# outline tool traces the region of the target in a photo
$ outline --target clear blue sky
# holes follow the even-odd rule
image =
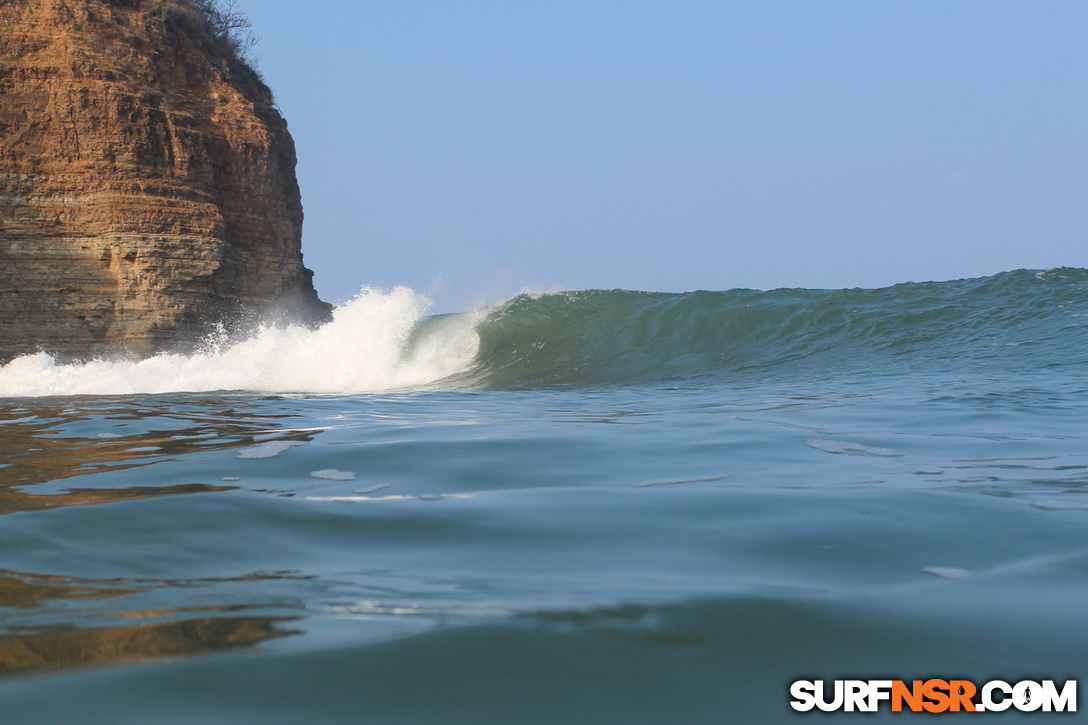
[[[353,295],[361,285],[406,285],[428,293],[443,311],[496,300],[521,289],[623,288],[651,290],[866,286],[982,275],[1019,267],[1088,266],[1088,2],[767,2],[469,2],[241,0],[262,39],[254,52],[296,139],[305,213],[304,252],[321,296],[335,303]]]

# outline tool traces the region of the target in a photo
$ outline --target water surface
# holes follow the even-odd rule
[[[1088,271],[1066,269],[874,290],[693,293],[682,295],[595,291],[519,297],[490,310],[433,318],[408,291],[365,294],[322,331],[270,330],[240,344],[221,343],[199,355],[66,366],[38,354],[0,371],[0,708],[16,722],[206,723],[698,723],[794,721],[787,689],[795,678],[1084,679],[1088,636]],[[1009,713],[972,720],[1018,721]]]

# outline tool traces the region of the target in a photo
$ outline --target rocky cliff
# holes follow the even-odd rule
[[[294,145],[266,87],[207,26],[193,4],[171,0],[0,0],[0,359],[39,349],[82,358],[121,349],[141,355],[196,340],[219,322],[284,312],[312,322],[328,314],[328,306],[318,300],[301,254],[302,207],[296,178]]]

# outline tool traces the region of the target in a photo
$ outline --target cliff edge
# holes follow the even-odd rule
[[[198,340],[218,323],[275,314],[313,322],[327,317],[330,307],[318,299],[301,254],[302,211],[293,141],[263,82],[209,28],[195,3],[176,0],[0,0],[0,360],[39,349],[67,356],[87,357],[120,349],[142,355]]]

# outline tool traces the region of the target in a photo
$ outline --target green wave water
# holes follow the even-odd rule
[[[898,285],[881,289],[697,292],[674,294],[621,291],[591,291],[519,296],[500,306],[475,328],[481,340],[475,367],[465,378],[478,385],[501,388],[558,385],[602,385],[708,377],[834,372],[916,365],[930,368],[966,364],[1082,365],[1088,357],[1088,269],[1063,268],[1039,272],[1021,270],[978,279]]]

